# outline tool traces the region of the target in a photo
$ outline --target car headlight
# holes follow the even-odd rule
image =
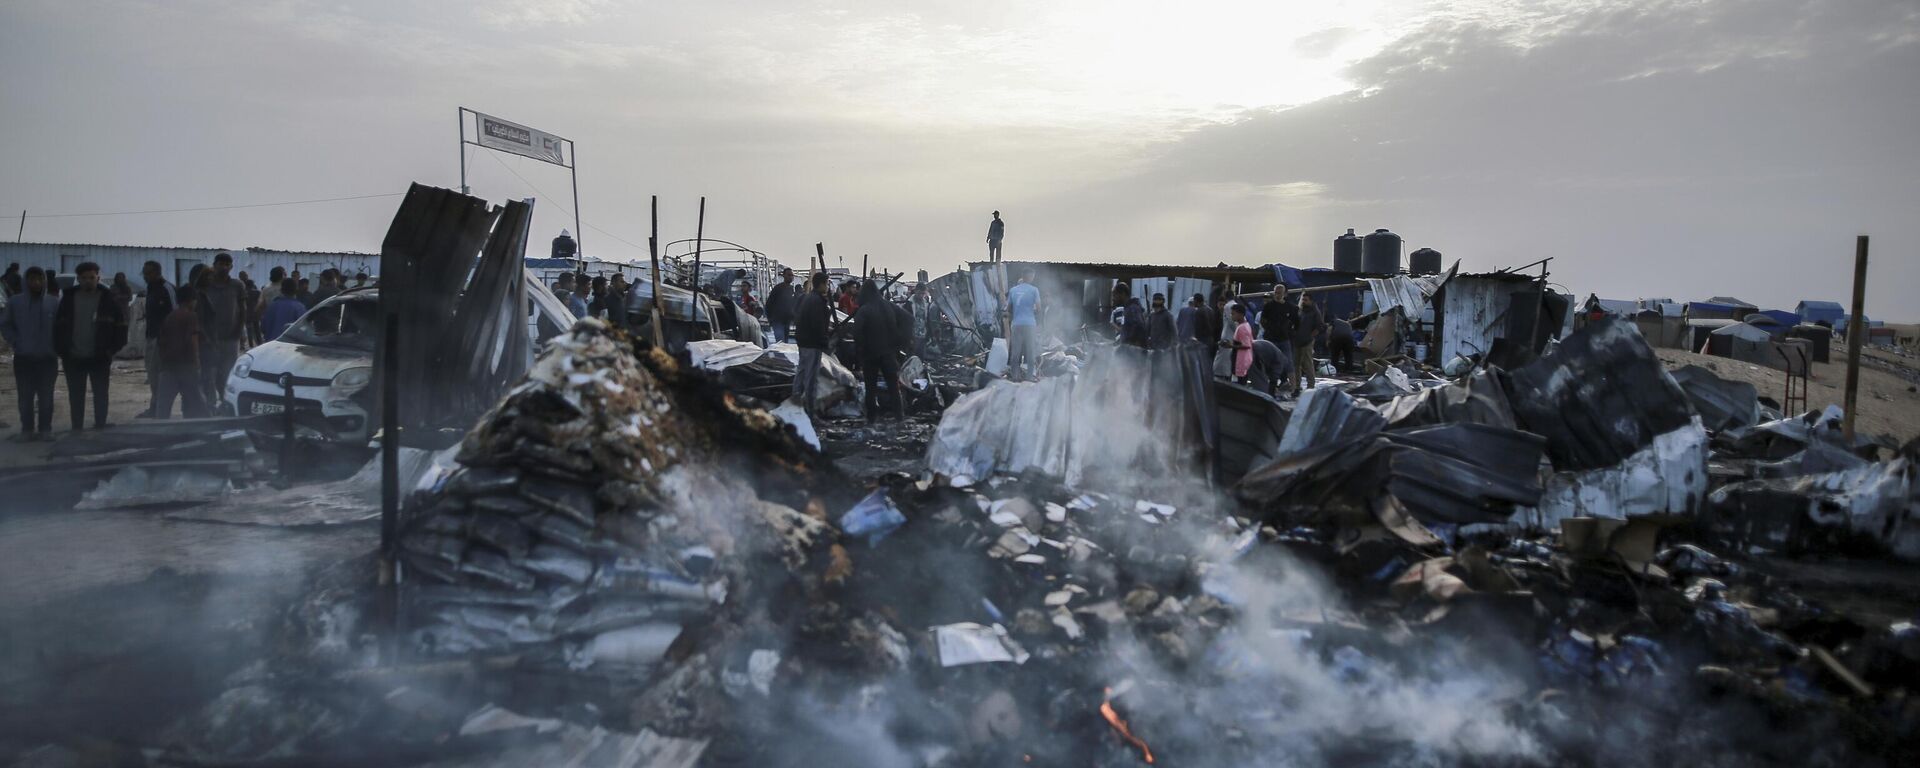
[[[357,389],[365,386],[371,382],[372,367],[357,367],[343,370],[336,374],[332,381],[332,386],[337,389],[346,390]]]
[[[250,354],[243,354],[237,360],[232,370],[231,375],[237,378],[245,378],[249,376],[253,364],[253,360]]]

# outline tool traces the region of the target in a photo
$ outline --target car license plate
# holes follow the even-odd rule
[[[284,406],[276,403],[256,402],[252,404],[251,412],[255,415],[262,415],[279,414],[284,412]]]

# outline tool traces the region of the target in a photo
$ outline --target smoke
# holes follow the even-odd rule
[[[1345,764],[1361,754],[1371,764],[1418,765],[1541,761],[1547,753],[1528,727],[1505,714],[1507,706],[1527,696],[1526,682],[1503,673],[1498,660],[1511,661],[1521,648],[1501,648],[1497,637],[1474,649],[1447,639],[1384,636],[1358,627],[1358,614],[1322,572],[1279,549],[1270,548],[1245,561],[1226,562],[1209,573],[1210,591],[1233,596],[1237,617],[1187,669],[1172,670],[1136,642],[1122,642],[1113,649],[1107,675],[1116,680],[1132,679],[1136,691],[1170,693],[1125,697],[1123,703],[1143,739],[1166,739],[1165,753],[1191,765],[1244,765],[1252,756],[1266,756],[1275,764],[1306,766]]]

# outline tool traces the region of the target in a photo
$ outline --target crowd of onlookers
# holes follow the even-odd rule
[[[264,290],[244,270],[234,275],[232,255],[221,251],[209,264],[194,265],[183,285],[167,280],[158,261],[145,262],[137,289],[122,272],[103,285],[99,265],[89,262],[76,266],[71,287],[63,290],[55,275],[39,267],[10,266],[0,278],[7,304],[0,312],[0,330],[13,351],[23,441],[51,440],[53,384],[65,373],[72,430],[87,429],[87,394],[92,393],[92,428],[109,427],[108,413],[111,361],[128,344],[139,344],[145,360],[150,403],[140,418],[170,418],[175,400],[186,418],[209,416],[221,401],[226,378],[243,350],[277,338],[314,306],[347,289],[369,284],[366,273],[355,274],[352,287],[338,269],[323,270],[315,287],[297,271],[272,268]],[[128,338],[135,327],[141,328],[140,338]]]

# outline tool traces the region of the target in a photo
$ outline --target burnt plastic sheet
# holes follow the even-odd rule
[[[1513,409],[1507,398],[1504,372],[1496,368],[1481,368],[1464,378],[1447,385],[1396,398],[1378,408],[1385,417],[1390,430],[1451,423],[1470,423],[1512,429],[1516,427]]]
[[[1516,505],[1530,506],[1538,502],[1542,490],[1537,473],[1544,445],[1540,437],[1514,430],[1475,424],[1454,424],[1394,432],[1363,435],[1318,446],[1306,452],[1286,456],[1248,474],[1235,488],[1237,498],[1273,516],[1301,513],[1318,520],[1327,510],[1374,506],[1387,499],[1423,524],[1499,523],[1509,519]]]
[[[1752,384],[1727,380],[1700,366],[1688,365],[1670,373],[1687,395],[1695,410],[1702,418],[1703,426],[1714,432],[1751,426],[1755,424],[1758,411],[1757,390]]]
[[[1687,395],[1666,371],[1632,323],[1605,318],[1571,335],[1551,354],[1510,372],[1508,397],[1520,428],[1546,438],[1546,452],[1557,471],[1584,470],[1617,465],[1652,442],[1654,437],[1690,424],[1695,414]]]
[[[1380,371],[1359,385],[1347,390],[1349,396],[1373,402],[1387,402],[1408,395],[1417,394],[1419,390],[1401,370],[1389,368]]]

